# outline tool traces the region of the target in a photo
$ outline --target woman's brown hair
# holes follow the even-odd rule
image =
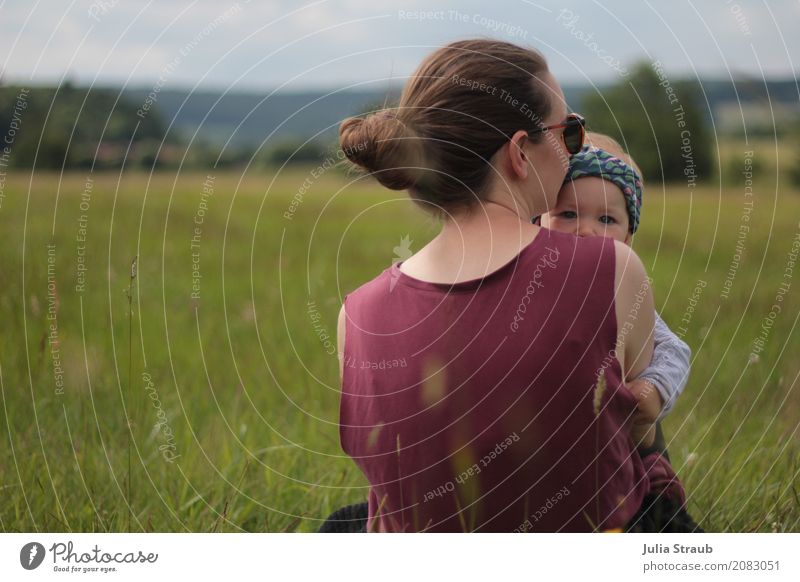
[[[542,76],[548,70],[545,58],[537,51],[502,41],[480,39],[455,42],[437,50],[424,60],[405,86],[398,107],[378,111],[363,117],[351,117],[342,122],[339,131],[340,146],[350,161],[371,173],[387,188],[408,191],[415,201],[439,211],[471,206],[482,196],[490,175],[490,159],[517,131],[539,129],[549,113],[551,96]],[[535,141],[542,139],[542,133],[530,136]]]

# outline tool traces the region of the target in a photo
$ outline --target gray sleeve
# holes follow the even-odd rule
[[[688,380],[691,356],[691,350],[688,345],[675,335],[657,313],[656,316],[654,334],[654,350],[650,365],[637,377],[652,382],[661,396],[664,404],[658,420],[663,419],[672,409],[678,397],[683,391]]]

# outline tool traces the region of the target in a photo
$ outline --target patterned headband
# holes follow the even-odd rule
[[[640,220],[643,192],[642,181],[640,176],[633,167],[621,159],[601,149],[586,145],[581,151],[571,157],[569,169],[565,178],[565,183],[583,177],[591,176],[599,177],[612,183],[620,189],[624,196],[629,216],[629,229],[632,235],[636,232]]]

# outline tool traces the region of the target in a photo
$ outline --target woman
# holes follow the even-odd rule
[[[331,516],[321,532],[366,524],[367,531],[587,531],[638,527],[653,521],[653,512],[669,512],[660,525],[668,523],[685,501],[679,484],[662,456],[641,460],[629,432],[637,403],[623,383],[646,367],[652,353],[653,301],[643,264],[629,247],[604,238],[578,238],[540,228],[529,221],[553,206],[571,155],[583,145],[582,119],[568,113],[561,88],[538,52],[491,39],[455,42],[431,54],[407,83],[398,108],[344,121],[340,129],[340,145],[350,160],[374,175],[387,189],[406,190],[415,202],[442,217],[442,231],[416,254],[347,295],[340,314],[338,335],[342,383],[340,434],[342,446],[364,472],[370,484],[367,516],[352,516],[353,506]]]

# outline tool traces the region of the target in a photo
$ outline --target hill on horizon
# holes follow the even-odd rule
[[[155,106],[162,118],[183,138],[189,138],[197,132],[197,138],[218,146],[230,141],[230,146],[251,148],[261,144],[268,149],[273,143],[311,139],[330,141],[335,139],[339,122],[345,118],[399,99],[400,87],[381,89],[314,91],[283,93],[229,92],[205,90],[191,93],[187,90],[163,90],[157,94]],[[702,85],[717,129],[722,132],[736,132],[737,120],[730,110],[762,108],[769,110],[771,105],[783,115],[800,116],[800,91],[796,80],[766,81],[745,79],[734,82],[720,80],[704,81]],[[574,109],[579,111],[586,95],[604,90],[606,86],[565,85],[563,89],[568,103]],[[134,103],[143,103],[151,89],[133,88],[122,91],[124,96]]]

